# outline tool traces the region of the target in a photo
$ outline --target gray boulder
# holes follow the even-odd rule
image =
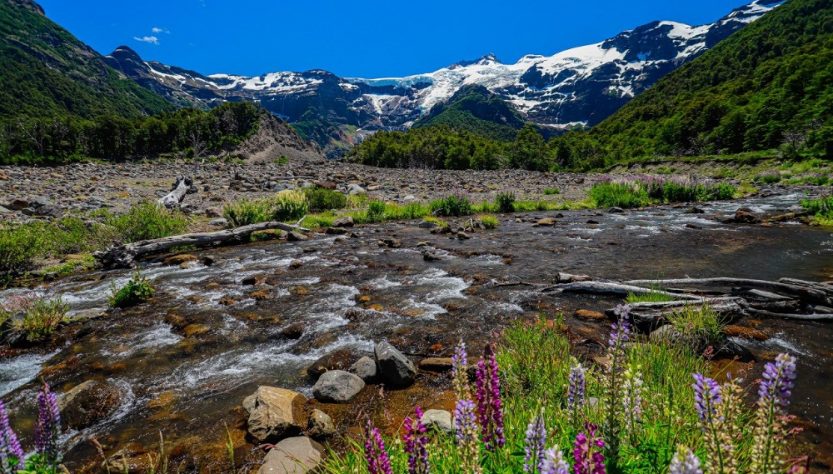
[[[284,439],[272,448],[267,454],[257,474],[304,474],[314,470],[321,464],[324,454],[324,448],[318,443],[307,437],[300,436]]]
[[[385,342],[379,342],[375,348],[375,355],[381,378],[390,386],[394,388],[403,388],[411,385],[415,380],[417,372],[416,368],[412,362],[404,355],[389,343]]]
[[[62,420],[67,427],[78,430],[86,428],[99,422],[111,415],[118,407],[121,401],[121,392],[115,385],[94,380],[86,380],[60,396],[58,402]]]
[[[378,373],[376,362],[371,357],[363,356],[352,365],[349,369],[350,372],[358,376],[366,383],[372,383],[377,379]]]
[[[421,423],[430,429],[445,432],[451,432],[453,429],[452,420],[452,416],[450,412],[445,410],[430,409],[425,411],[421,419]]]
[[[359,393],[364,388],[365,384],[363,380],[354,374],[341,370],[334,370],[323,373],[313,387],[313,393],[316,399],[323,402],[327,402],[344,403],[349,401]]]

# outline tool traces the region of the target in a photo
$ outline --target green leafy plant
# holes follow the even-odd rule
[[[303,192],[295,190],[285,190],[278,193],[273,199],[273,215],[274,219],[279,221],[298,220],[304,217],[309,212],[309,204],[306,196]]]
[[[49,299],[45,299],[40,298],[34,300],[28,308],[26,308],[23,318],[17,324],[17,328],[25,333],[27,341],[35,342],[44,340],[52,334],[61,322],[63,322],[69,309],[68,305],[59,298]]]
[[[223,215],[232,227],[236,227],[270,221],[273,213],[271,201],[264,199],[254,200],[245,199],[227,204],[224,208]]]
[[[638,185],[630,183],[622,183],[608,182],[606,183],[598,183],[592,186],[590,190],[589,195],[596,205],[600,207],[614,207],[627,208],[642,207],[650,204],[649,196],[646,190],[642,187]]]
[[[514,193],[506,193],[498,194],[495,201],[495,205],[497,212],[506,213],[510,213],[515,212],[515,203],[516,199]]]
[[[128,282],[123,287],[119,288],[113,287],[110,299],[110,306],[114,308],[125,308],[135,306],[144,302],[153,297],[155,290],[151,282],[137,271]]]
[[[546,195],[556,195],[560,194],[560,190],[556,188],[545,188],[543,192],[545,196]]]
[[[385,203],[381,201],[371,201],[368,205],[366,213],[366,221],[370,223],[380,222],[384,220],[386,207]]]
[[[498,227],[500,223],[496,216],[488,215],[481,215],[476,219],[487,229],[494,229]]]
[[[187,228],[188,220],[181,212],[167,210],[163,207],[151,202],[145,202],[134,206],[126,213],[112,216],[107,220],[108,224],[116,228],[123,242],[133,242],[160,238],[181,233]]]
[[[462,196],[457,196],[453,195],[440,199],[431,202],[431,210],[434,215],[446,217],[453,216],[462,216],[471,215],[473,211],[471,204],[468,199]]]
[[[321,211],[339,209],[344,209],[347,205],[347,198],[344,194],[337,191],[320,187],[304,188],[304,193],[307,199],[310,211]]]

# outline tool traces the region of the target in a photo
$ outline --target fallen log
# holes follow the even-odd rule
[[[631,293],[636,294],[657,294],[674,298],[686,300],[696,300],[700,298],[693,295],[672,293],[633,285],[609,282],[595,281],[579,281],[569,283],[559,284],[547,287],[541,290],[542,292],[577,293],[586,293],[601,294],[619,296],[626,296]]]
[[[212,232],[200,233],[192,233],[136,242],[114,246],[105,251],[94,253],[96,260],[105,268],[132,268],[135,264],[135,260],[150,255],[162,253],[173,248],[183,246],[208,247],[248,242],[252,233],[263,230],[278,229],[289,232],[296,231],[308,232],[309,230],[300,226],[281,223],[272,221]]]
[[[174,209],[178,208],[190,190],[193,182],[189,178],[179,177],[176,181],[171,191],[157,201],[159,205],[169,209]]]
[[[790,278],[780,278],[778,282],[782,283],[805,287],[814,289],[825,292],[833,296],[833,285],[826,283],[819,283],[796,279]]]
[[[669,316],[687,307],[696,307],[708,305],[709,309],[717,314],[720,320],[728,323],[747,315],[745,301],[741,297],[720,297],[718,298],[702,298],[698,300],[688,300],[664,302],[650,302],[629,304],[629,315],[632,323],[641,330],[647,332],[667,323]],[[610,309],[605,312],[610,317],[615,317],[614,309]]]
[[[833,321],[833,314],[824,314],[820,313],[806,314],[798,314],[780,313],[752,308],[746,308],[749,314],[762,317],[796,320],[813,321]]]
[[[664,287],[668,285],[675,285],[679,284],[690,285],[711,285],[736,286],[762,289],[777,293],[785,293],[798,296],[805,301],[817,304],[827,305],[832,304],[826,292],[815,288],[780,282],[762,280],[727,277],[714,277],[710,278],[690,278],[655,280],[632,280],[624,283],[628,285]]]

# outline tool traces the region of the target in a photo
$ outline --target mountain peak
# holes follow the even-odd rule
[[[142,60],[138,53],[134,50],[128,46],[124,45],[120,45],[111,52],[109,56],[119,59],[129,59],[138,61],[142,61]]]
[[[500,62],[494,53],[489,53],[475,60],[468,60],[460,61],[452,65],[451,68],[460,67],[465,67],[473,65],[488,65],[495,64]]]

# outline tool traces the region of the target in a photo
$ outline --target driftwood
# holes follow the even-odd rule
[[[752,315],[762,317],[812,321],[833,321],[833,314],[824,314],[818,313],[806,314],[782,313],[752,308],[747,308],[747,312]]]
[[[649,302],[629,304],[629,314],[632,322],[642,330],[648,331],[664,324],[670,315],[686,307],[706,305],[720,317],[724,322],[731,322],[747,314],[745,301],[738,297],[718,297],[716,298],[704,298],[663,302]],[[606,313],[611,317],[615,317],[614,310],[610,309]]]
[[[657,280],[630,280],[624,284],[642,286],[656,286],[663,287],[667,285],[702,285],[735,286],[761,289],[779,294],[786,294],[797,296],[804,302],[825,305],[833,304],[826,290],[821,288],[817,285],[806,281],[804,285],[753,279],[722,277],[715,277],[711,278],[692,278]]]
[[[266,222],[213,232],[186,234],[136,242],[112,247],[105,251],[96,253],[95,258],[106,268],[133,268],[135,260],[150,255],[162,253],[176,247],[185,246],[207,247],[248,242],[252,233],[259,231],[273,229],[281,229],[289,232],[298,231],[307,232],[308,229],[279,222]]]
[[[191,192],[192,186],[192,180],[189,178],[180,177],[176,181],[171,191],[157,201],[159,205],[169,209],[175,209],[179,207],[187,194]]]
[[[679,299],[684,300],[697,300],[701,297],[687,294],[680,294],[657,290],[634,285],[611,282],[595,281],[578,281],[569,283],[559,284],[547,287],[541,290],[543,292],[589,293],[619,296],[626,296],[631,293],[636,294],[657,294]]]

